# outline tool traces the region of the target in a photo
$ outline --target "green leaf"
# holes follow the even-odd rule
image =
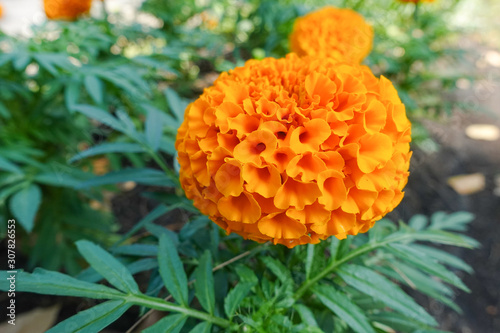
[[[398,244],[393,244],[386,247],[389,251],[401,259],[415,266],[424,271],[441,279],[446,282],[451,284],[467,292],[471,292],[460,279],[454,274],[441,265],[433,258],[408,245]]]
[[[292,283],[293,283],[293,279],[292,279],[290,271],[279,261],[271,257],[263,257],[261,258],[260,258],[269,269],[277,276],[279,280],[285,284]]]
[[[426,326],[419,322],[400,314],[393,312],[381,312],[383,313],[369,314],[369,317],[372,321],[381,323],[399,332],[414,332],[414,331],[422,328],[426,328]]]
[[[22,170],[16,165],[12,163],[6,159],[0,156],[0,170],[2,170],[9,171],[9,172],[22,174]]]
[[[157,256],[158,252],[158,246],[150,244],[131,244],[129,245],[125,245],[112,248],[111,251],[112,253],[117,254],[135,256]]]
[[[160,146],[161,141],[163,132],[163,118],[161,114],[158,110],[154,109],[149,109],[148,112],[145,125],[146,138],[153,151],[157,151]]]
[[[89,75],[85,76],[84,81],[85,88],[89,94],[96,104],[103,104],[104,88],[102,81],[100,79],[93,75]]]
[[[318,285],[313,288],[313,291],[323,304],[341,319],[347,323],[355,332],[364,333],[376,333],[361,309],[351,302],[349,298],[344,294],[335,290],[333,287],[325,285]]]
[[[9,207],[13,215],[18,219],[20,223],[27,232],[31,232],[34,226],[35,217],[41,203],[42,197],[42,193],[39,187],[35,184],[32,184],[27,187],[14,194],[10,199],[9,203]]]
[[[47,172],[39,174],[35,176],[34,180],[38,183],[54,186],[73,188],[76,188],[81,182],[81,181],[71,176],[62,170],[61,172]]]
[[[175,182],[163,172],[159,170],[146,168],[140,169],[132,169],[130,168],[108,173],[102,176],[96,177],[82,182],[79,188],[83,188],[114,184],[130,181],[134,181],[143,184],[156,186],[175,187]]]
[[[92,147],[79,153],[68,160],[69,164],[87,157],[104,154],[111,153],[141,153],[146,151],[141,145],[136,143],[131,143],[115,142],[113,143],[105,143],[98,145]]]
[[[75,105],[73,109],[76,111],[81,113],[90,118],[98,121],[109,126],[114,129],[125,134],[126,130],[123,123],[113,116],[107,112],[97,107],[92,106],[88,105]]]
[[[168,105],[173,113],[177,119],[177,120],[181,121],[184,117],[184,113],[187,106],[187,103],[181,99],[175,91],[169,88],[168,87],[165,91],[165,97],[166,95]]]
[[[168,235],[164,234],[160,237],[158,258],[160,274],[164,282],[167,289],[176,301],[181,305],[188,306],[188,287],[186,274],[184,268],[174,244]]]
[[[432,247],[416,244],[412,244],[411,247],[422,253],[431,257],[441,263],[467,272],[472,274],[473,270],[471,266],[466,263],[461,259],[453,255],[441,250]]]
[[[314,260],[314,252],[315,248],[313,244],[308,244],[307,247],[305,266],[306,278],[306,280],[308,280],[310,276]]]
[[[452,233],[440,230],[424,230],[417,233],[415,238],[422,241],[435,242],[433,243],[443,244],[462,247],[469,248],[475,248],[481,245],[475,240],[471,238],[464,235]]]
[[[412,228],[416,230],[424,230],[428,223],[428,217],[424,215],[419,214],[415,214],[417,215],[412,216],[408,222],[408,225]]]
[[[204,322],[200,323],[191,330],[190,333],[210,333],[212,328],[212,323],[208,322]]]
[[[239,282],[234,288],[230,290],[224,301],[224,310],[228,318],[232,318],[236,310],[240,305],[243,299],[247,296],[251,289],[256,283],[246,282]]]
[[[443,212],[438,212],[434,213],[431,217],[431,223],[429,229],[449,230],[454,231],[466,231],[467,225],[474,220],[475,215],[469,212],[461,211],[450,214],[447,214]]]
[[[348,284],[362,292],[383,302],[388,306],[393,309],[416,320],[432,326],[437,325],[436,321],[420,306],[409,296],[402,291],[398,286],[386,278],[367,268],[362,266],[350,264],[351,265],[343,265],[338,271],[339,276]]]
[[[58,272],[50,271],[40,268],[36,268],[32,274],[24,272],[18,272],[16,275],[16,290],[21,292],[30,292],[42,294],[82,297],[86,297],[96,299],[107,299],[120,298],[124,295],[115,289],[110,288],[102,285],[86,282]],[[7,279],[11,275],[6,271],[0,271],[0,290],[6,291],[9,290],[9,283]]]
[[[78,250],[90,265],[93,268],[107,280],[111,284],[117,288],[127,293],[139,293],[139,288],[133,277],[126,267],[110,254],[99,246],[86,240],[81,240],[76,243]]]
[[[130,308],[132,304],[127,304],[122,300],[113,300],[98,305],[84,311],[82,311],[58,324],[45,333],[92,333],[99,332],[122,316],[124,312]]]
[[[151,326],[142,331],[142,333],[176,333],[180,332],[186,321],[187,317],[181,314],[173,314],[175,315],[170,315],[163,318]]]
[[[318,325],[314,315],[310,308],[309,308],[303,304],[297,304],[293,305],[293,307],[298,313],[303,323],[310,327],[318,327]]]
[[[195,282],[195,294],[203,308],[211,314],[214,314],[215,306],[214,285],[214,281],[212,271],[212,260],[210,252],[207,249],[201,257],[197,268],[195,272],[196,281]]]
[[[339,249],[341,242],[338,238],[334,237],[330,237],[330,261],[336,261],[339,250]]]
[[[80,88],[81,84],[79,81],[73,80],[67,84],[64,95],[66,108],[71,111],[75,110],[78,104],[80,96]]]

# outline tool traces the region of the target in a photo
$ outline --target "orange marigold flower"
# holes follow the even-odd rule
[[[299,244],[316,243],[333,235],[340,238],[366,231],[379,219],[398,205],[403,196],[402,190],[407,181],[411,153],[409,149],[411,125],[406,116],[405,108],[391,82],[385,78],[376,78],[368,67],[341,63],[329,58],[300,57],[290,53],[285,59],[249,60],[244,66],[222,74],[199,98],[187,107],[184,120],[178,132],[176,144],[180,166],[180,182],[187,195],[201,211],[229,233],[234,231],[246,238],[261,242],[270,241],[292,247]]]
[[[90,11],[92,0],[44,0],[44,8],[46,15],[49,19],[58,20],[56,19],[65,20],[76,20],[78,16],[88,13]]]
[[[424,2],[434,2],[434,0],[397,0],[404,3],[415,3],[413,4]]]
[[[297,19],[294,24],[293,30],[289,38],[291,51],[301,56],[307,55],[327,57],[336,59],[340,61],[358,64],[369,54],[372,48],[374,34],[373,29],[364,19],[361,15],[350,9],[341,9],[328,6]]]
[[[0,6],[0,19],[3,15],[3,9],[1,5]]]

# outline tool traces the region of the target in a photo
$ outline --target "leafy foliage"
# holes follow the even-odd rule
[[[123,255],[116,257],[89,241],[77,242],[78,249],[99,277],[91,280],[107,279],[111,287],[70,277],[64,274],[38,269],[31,273],[20,272],[17,276],[17,290],[40,293],[85,297],[110,300],[79,313],[54,327],[50,332],[75,332],[88,327],[101,329],[120,317],[130,306],[137,305],[170,313],[144,332],[180,332],[185,330],[197,332],[210,332],[214,326],[229,331],[349,332],[375,332],[393,329],[402,332],[413,332],[417,330],[433,331],[436,321],[401,288],[400,283],[435,298],[444,304],[459,310],[452,301],[453,290],[445,284],[467,290],[459,278],[445,267],[470,271],[455,257],[428,244],[447,244],[454,242],[457,247],[473,248],[478,245],[476,241],[454,231],[473,219],[468,213],[445,214],[440,212],[432,216],[432,224],[415,229],[401,222],[399,228],[387,220],[380,221],[367,236],[363,235],[317,244],[312,257],[308,247],[298,247],[293,250],[238,242],[253,249],[236,264],[232,258],[220,263],[215,269],[212,265],[212,240],[210,229],[219,230],[212,224],[199,228],[193,219],[179,234],[193,233],[198,236],[186,238],[195,252],[180,256],[175,245],[177,240],[164,233],[159,238],[159,251],[133,252],[122,251]],[[122,263],[143,256],[157,260],[162,283],[175,302],[170,301],[170,297],[152,296],[140,291],[132,275],[131,265],[145,259],[140,259],[127,266]],[[0,277],[0,289],[8,290],[7,272],[3,271]],[[422,265],[417,253],[437,256],[436,261],[428,260]],[[232,251],[216,249],[215,258],[229,257]],[[223,276],[227,286],[215,288],[215,276]],[[221,241],[229,247],[235,240],[226,235]],[[427,237],[438,232],[440,238]],[[305,275],[307,266],[311,273]],[[135,244],[137,250],[141,244]]]

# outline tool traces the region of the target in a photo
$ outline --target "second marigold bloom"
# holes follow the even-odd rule
[[[92,0],[44,0],[44,8],[46,15],[49,19],[71,20],[75,20],[79,16],[87,13],[90,11]]]
[[[308,14],[303,17],[297,19],[294,24],[293,30],[289,38],[291,51],[301,56],[307,55],[328,57],[340,61],[358,64],[371,52],[374,35],[372,27],[368,24],[361,15],[350,9],[343,9],[332,7],[325,7],[321,9]]]
[[[180,181],[187,195],[201,211],[228,232],[236,232],[244,237],[261,242],[270,240],[291,247],[299,244],[314,243],[333,235],[340,238],[366,231],[379,219],[397,205],[403,197],[402,190],[407,181],[410,156],[410,124],[405,113],[405,108],[391,82],[385,78],[377,79],[366,66],[340,64],[331,59],[306,57],[300,58],[293,53],[282,59],[249,60],[244,66],[223,74],[194,102],[187,107],[184,120],[178,132],[176,144],[180,166]]]

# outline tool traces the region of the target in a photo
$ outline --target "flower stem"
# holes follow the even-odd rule
[[[195,318],[205,321],[210,322],[221,327],[226,328],[230,327],[230,322],[225,319],[211,315],[207,313],[177,305],[163,300],[162,299],[141,294],[133,294],[126,297],[127,301],[135,304],[162,311],[176,312]]]

